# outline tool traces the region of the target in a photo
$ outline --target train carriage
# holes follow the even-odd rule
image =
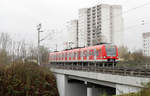
[[[96,62],[100,64],[103,63],[117,63],[118,59],[118,51],[117,46],[116,46],[112,44],[101,44],[103,45],[99,45],[87,47],[83,48],[73,49],[57,52],[53,52],[49,54],[49,61],[50,63],[55,62],[81,62],[79,63],[84,62]]]

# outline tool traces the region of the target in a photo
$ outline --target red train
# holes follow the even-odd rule
[[[118,50],[117,46],[116,46],[112,44],[104,44],[95,46],[88,47],[75,49],[65,50],[66,51],[55,52],[49,53],[49,61],[50,63],[67,62],[94,62],[99,63],[97,62],[102,63],[109,63],[109,64],[113,62],[116,63],[118,60]]]

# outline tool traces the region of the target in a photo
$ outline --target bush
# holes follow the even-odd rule
[[[41,67],[40,67],[36,64],[31,63],[27,62],[29,63],[18,63],[5,66],[0,66],[0,96],[58,96],[58,92],[56,86],[56,80],[54,76],[48,69]]]

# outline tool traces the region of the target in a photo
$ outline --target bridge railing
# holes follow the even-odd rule
[[[116,75],[131,76],[142,77],[146,77],[150,78],[150,69],[137,68],[125,67],[106,67],[90,66],[84,66],[78,65],[80,66],[72,65],[54,65],[56,66],[51,65],[47,65],[47,67],[52,67],[58,69],[73,70],[79,71],[94,72],[100,73],[111,74]]]

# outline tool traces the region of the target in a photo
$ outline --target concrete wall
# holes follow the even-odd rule
[[[87,92],[86,87],[84,84],[73,83],[69,83],[68,80],[67,76],[63,74],[55,74],[57,81],[57,85],[59,93],[60,96],[87,96]]]
[[[107,82],[110,83],[119,84],[128,85],[136,87],[141,87],[143,86],[142,83],[146,83],[150,81],[150,78],[137,77],[127,76],[116,75],[108,74],[100,73],[92,72],[80,71],[70,70],[56,69],[52,69],[53,72],[58,73],[64,74],[72,76],[80,77],[85,78],[88,80],[92,79],[93,80],[103,81],[107,83]]]
[[[69,83],[68,86],[67,95],[65,96],[87,96],[86,92],[87,90],[86,91],[86,86],[83,84],[73,83]]]
[[[124,85],[116,84],[116,95],[124,94],[127,93],[136,92],[140,91],[141,88],[130,86],[128,85]]]
[[[146,83],[150,81],[150,78],[137,77],[125,76],[116,75],[108,74],[99,73],[91,72],[78,71],[70,70],[54,69],[52,69],[52,71],[58,74],[62,74],[62,76],[61,75],[57,75],[57,79],[60,79],[56,81],[58,81],[58,87],[60,87],[59,90],[61,94],[65,94],[66,90],[63,88],[66,88],[67,90],[66,84],[68,87],[68,84],[66,82],[66,78],[65,76],[66,74],[69,78],[71,78],[75,79],[89,82],[105,86],[107,86],[111,87],[116,88],[116,93],[117,95],[125,93],[136,92],[140,90],[143,86],[142,83]],[[75,90],[82,91],[80,90],[84,90],[85,93],[85,90],[83,86],[79,85],[69,85],[69,89],[72,88],[70,92],[72,93],[73,89],[75,94],[79,93],[76,91]],[[62,96],[68,96],[66,95],[59,95]],[[102,91],[98,91],[97,90],[95,91],[100,92]],[[73,88],[70,86],[74,86]],[[63,74],[64,74],[65,74],[64,77]],[[97,96],[95,95],[94,95],[92,96]],[[79,94],[78,96],[80,96]],[[82,96],[84,96],[83,94]],[[79,87],[79,90],[78,89]]]

